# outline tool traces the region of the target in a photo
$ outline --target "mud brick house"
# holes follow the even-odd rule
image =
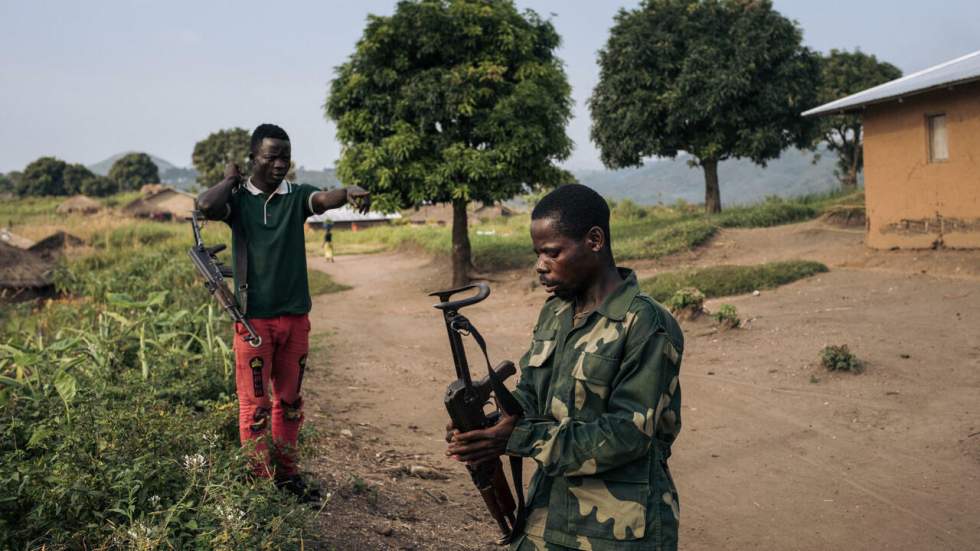
[[[863,117],[864,139],[864,169],[867,223],[867,245],[874,248],[926,248],[931,247],[980,248],[980,50],[964,56],[803,112],[804,117],[858,113]]]

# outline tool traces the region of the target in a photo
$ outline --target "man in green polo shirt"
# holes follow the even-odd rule
[[[244,340],[245,330],[238,324],[234,343],[241,443],[254,442],[256,450],[255,474],[274,478],[282,487],[306,499],[317,498],[315,490],[306,486],[297,470],[295,448],[303,416],[301,390],[309,346],[311,300],[307,275],[304,224],[308,217],[349,203],[362,212],[368,211],[370,201],[368,192],[357,186],[325,191],[306,184],[294,184],[284,179],[290,169],[291,151],[289,137],[281,127],[263,123],[252,132],[250,148],[250,177],[245,181],[234,163],[226,167],[224,180],[197,197],[198,208],[207,219],[222,220],[232,226],[236,289],[244,289],[242,309],[262,340],[260,347],[253,347]],[[246,251],[244,262],[239,256],[240,251]]]
[[[527,523],[514,539],[513,550],[676,550],[679,508],[677,493],[666,463],[680,427],[680,389],[678,381],[684,342],[682,332],[671,314],[640,290],[634,272],[615,265],[609,238],[609,208],[600,195],[585,186],[574,184],[557,188],[541,200],[532,212],[531,238],[538,258],[536,269],[543,287],[552,295],[544,304],[534,328],[531,346],[521,360],[521,377],[514,394],[523,407],[524,417],[506,416],[492,428],[464,433],[450,432],[448,455],[471,464],[506,455],[533,458],[538,467],[529,487]]]

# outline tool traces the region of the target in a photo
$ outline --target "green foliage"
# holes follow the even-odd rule
[[[821,58],[821,76],[817,104],[824,104],[898,78],[902,76],[901,70],[889,63],[880,61],[873,55],[866,54],[858,50],[851,52],[842,50],[832,49],[829,54]],[[857,185],[857,176],[863,167],[862,119],[860,114],[848,115],[824,116],[818,121],[820,128],[817,140],[826,142],[828,149],[837,153],[838,159],[837,175],[843,186],[852,188]]]
[[[108,177],[118,183],[119,191],[128,191],[139,190],[144,184],[160,182],[158,167],[146,153],[133,152],[125,155],[117,160],[109,170]]]
[[[561,41],[552,24],[531,11],[519,12],[511,1],[486,2],[474,0],[425,0],[399,2],[392,16],[371,16],[353,55],[336,72],[325,107],[326,115],[337,124],[337,137],[344,147],[336,170],[341,181],[371,189],[376,206],[390,211],[427,202],[455,202],[455,209],[464,209],[468,201],[490,202],[510,198],[528,187],[548,186],[573,181],[573,177],[554,163],[569,156],[573,144],[564,131],[571,114],[570,89],[560,59],[554,54]],[[454,234],[454,279],[466,278],[458,270],[470,262],[470,244],[464,227]]]
[[[222,181],[225,164],[229,162],[237,163],[243,171],[246,171],[250,149],[250,132],[242,128],[233,128],[218,131],[211,134],[206,138],[195,145],[192,155],[192,162],[198,174],[197,179],[198,184],[205,187],[210,187]]]
[[[729,228],[746,228],[775,226],[798,222],[814,218],[818,215],[818,209],[813,206],[802,201],[789,201],[776,197],[768,197],[765,201],[757,205],[746,207],[733,207],[718,215],[715,219],[718,226]]]
[[[720,209],[720,196],[717,190],[717,162],[730,158],[746,158],[760,164],[777,157],[788,145],[807,146],[812,139],[812,122],[802,120],[799,113],[815,104],[820,59],[802,45],[801,31],[794,23],[774,10],[769,0],[746,2],[735,0],[644,0],[637,9],[619,11],[608,40],[599,53],[600,79],[589,101],[593,122],[591,135],[606,166],[617,168],[640,165],[645,157],[656,156],[674,157],[682,150],[694,155],[696,162],[705,168],[709,213],[713,202]]]
[[[646,218],[648,211],[629,199],[625,199],[617,203],[611,204],[611,216],[626,220]]]
[[[686,310],[695,312],[699,312],[703,311],[703,305],[706,297],[703,292],[694,287],[687,287],[676,290],[663,304],[674,313]]]
[[[80,186],[79,193],[93,197],[107,197],[117,192],[119,187],[118,183],[107,177],[96,175],[83,181]]]
[[[0,194],[14,193],[14,180],[9,177],[8,175],[0,174]]]
[[[741,320],[738,315],[737,310],[732,304],[722,304],[713,316],[720,324],[732,328],[738,328],[741,324]]]
[[[662,302],[669,300],[677,290],[689,287],[696,287],[708,298],[741,294],[763,289],[773,288],[820,273],[828,272],[828,268],[821,263],[810,261],[784,261],[751,266],[736,266],[724,265],[662,273],[641,281],[641,289],[655,299]]]
[[[22,175],[14,181],[13,191],[20,196],[60,196],[71,195],[79,193],[84,181],[95,177],[95,175],[81,164],[69,164],[59,159],[52,157],[42,157],[27,165]]]
[[[34,311],[24,305],[11,312],[0,331],[0,502],[0,548],[146,549],[157,548],[247,549],[298,548],[313,513],[267,481],[246,479],[247,462],[238,444],[233,359],[228,344],[231,326],[197,280],[189,262],[176,262],[189,244],[186,239],[175,239],[152,246],[104,250],[70,263],[57,274],[57,286],[75,298],[50,303]]]
[[[829,345],[822,349],[820,355],[821,364],[827,369],[831,371],[846,371],[854,373],[859,373],[863,371],[864,365],[849,349],[847,345],[835,346]]]

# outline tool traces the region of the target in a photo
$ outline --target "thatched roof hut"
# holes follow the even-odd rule
[[[149,218],[157,220],[185,220],[191,218],[191,213],[194,209],[195,195],[168,187],[162,187],[147,195],[137,199],[126,205],[122,210],[123,214],[143,218]]]
[[[34,245],[34,241],[22,236],[12,233],[9,228],[0,228],[0,242],[22,249],[27,249]]]
[[[34,244],[27,250],[46,260],[51,261],[55,260],[63,255],[68,249],[83,246],[85,245],[85,241],[71,234],[59,230]]]
[[[52,294],[54,289],[50,275],[52,264],[31,252],[12,246],[0,241],[0,300],[20,300]]]
[[[60,203],[56,209],[57,214],[69,214],[73,213],[88,214],[96,213],[102,209],[102,204],[96,200],[84,195],[76,195]]]

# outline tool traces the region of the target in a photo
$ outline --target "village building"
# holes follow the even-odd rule
[[[17,301],[54,295],[54,287],[51,277],[52,264],[34,254],[0,240],[0,302]]]
[[[341,208],[328,210],[321,214],[309,217],[306,222],[309,227],[315,229],[322,229],[324,220],[329,220],[333,225],[333,229],[349,229],[353,231],[379,225],[386,225],[402,217],[399,213],[388,214],[372,211],[365,213],[359,213],[349,205],[345,205]]]
[[[453,207],[451,203],[435,203],[426,205],[421,205],[403,212],[408,222],[414,225],[437,225],[441,226],[452,225],[453,219]],[[514,211],[505,205],[496,203],[487,205],[475,202],[468,204],[467,215],[468,226],[480,222],[486,222],[496,218],[513,216]]]
[[[55,211],[59,214],[93,214],[99,212],[103,207],[100,202],[85,195],[76,195],[59,204]]]
[[[63,256],[71,249],[82,247],[86,245],[85,241],[78,237],[60,230],[40,240],[27,249],[28,251],[40,257],[45,260],[54,261]]]
[[[195,196],[189,193],[166,186],[157,186],[153,187],[143,186],[148,190],[147,194],[131,202],[122,208],[122,213],[126,215],[157,220],[189,220],[195,208]]]
[[[864,169],[868,246],[879,249],[944,247],[959,248],[980,248],[980,50],[973,53],[823,105],[802,113],[808,117],[858,113],[863,117]]]
[[[6,228],[0,228],[0,242],[17,248],[27,250],[36,243],[32,240],[14,233],[10,229],[5,227]]]

